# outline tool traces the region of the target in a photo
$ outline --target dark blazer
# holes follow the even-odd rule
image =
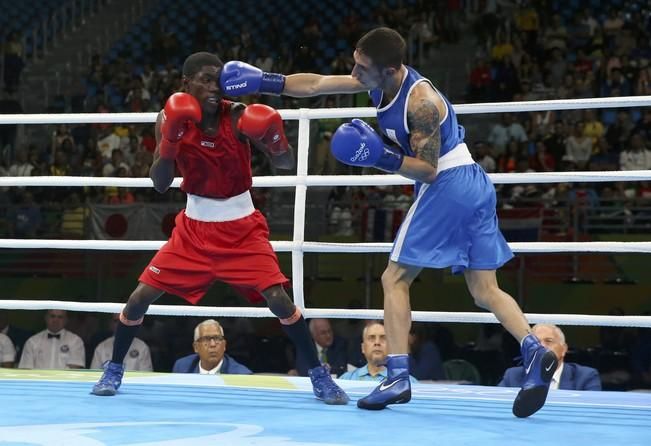
[[[418,380],[442,380],[446,379],[445,370],[444,372],[443,364],[438,347],[432,341],[426,341],[420,345],[416,354],[409,354],[409,362],[410,374]]]
[[[332,345],[326,349],[327,357],[327,361],[330,367],[330,372],[339,376],[347,371],[348,357],[347,353],[348,349],[347,343],[345,339],[338,336],[334,336]],[[299,376],[308,376],[309,361],[298,351],[296,358],[296,369]]]
[[[173,367],[172,373],[199,373],[199,355],[195,353],[181,358],[176,361]],[[225,354],[223,359],[223,363],[220,372],[222,374],[252,374],[252,371],[242,364],[238,363],[235,359]]]
[[[6,334],[11,340],[16,350],[16,357],[20,359],[20,354],[25,343],[34,333],[12,325],[10,325]]]
[[[559,385],[559,389],[568,390],[602,390],[602,386],[599,374],[596,369],[574,363],[564,363],[563,369]],[[498,384],[498,386],[509,387],[521,387],[525,374],[524,367],[520,366],[507,369],[502,380]]]

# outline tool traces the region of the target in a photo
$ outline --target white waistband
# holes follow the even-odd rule
[[[223,199],[208,198],[190,194],[187,194],[187,200],[185,212],[186,216],[194,220],[206,222],[222,222],[236,220],[247,216],[251,214],[255,211],[250,193],[248,190],[243,193],[234,197]]]
[[[465,143],[460,143],[452,150],[439,158],[437,173],[456,167],[464,165],[470,165],[475,163]]]

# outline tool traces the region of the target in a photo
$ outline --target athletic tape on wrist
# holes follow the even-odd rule
[[[279,318],[280,323],[284,325],[291,325],[295,323],[301,318],[302,314],[299,308],[297,306],[295,310],[295,311],[290,317],[286,318],[283,319]]]

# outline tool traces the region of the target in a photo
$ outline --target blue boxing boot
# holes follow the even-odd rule
[[[335,405],[344,405],[349,402],[349,398],[345,392],[335,383],[330,375],[329,370],[324,366],[319,366],[308,370],[308,374],[313,386],[313,391],[317,399],[324,401],[326,404]]]
[[[124,365],[108,361],[104,364],[104,372],[101,378],[94,386],[91,393],[100,396],[112,396],[116,394],[119,387],[120,387],[122,378],[124,373]]]
[[[531,332],[523,339],[521,348],[523,363],[525,370],[525,377],[521,389],[516,397],[513,406],[513,413],[516,417],[525,418],[533,414],[543,407],[548,393],[552,377],[558,366],[558,359],[554,352],[545,348],[533,334]]]
[[[387,356],[387,378],[367,396],[357,401],[357,407],[370,410],[381,410],[390,404],[403,404],[409,402],[411,398],[411,388],[409,372],[409,356],[405,354],[403,355]]]

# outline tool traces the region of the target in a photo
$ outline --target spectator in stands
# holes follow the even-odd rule
[[[65,238],[74,238],[79,239],[83,238],[85,233],[87,220],[89,215],[89,211],[85,204],[81,202],[80,196],[76,193],[71,193],[68,197],[64,206],[61,224],[61,235]]]
[[[17,238],[34,238],[41,227],[42,220],[41,209],[39,205],[35,203],[33,195],[29,190],[21,190],[19,193],[19,201],[15,206],[11,207],[8,213],[8,218],[10,222],[10,235]]]
[[[553,48],[551,52],[551,57],[546,62],[544,66],[549,76],[549,85],[553,88],[559,88],[563,84],[568,66],[565,55],[560,48]]]
[[[538,140],[535,144],[535,152],[532,158],[529,162],[529,164],[535,171],[544,172],[552,172],[556,170],[556,162],[552,154],[548,151],[544,141]]]
[[[488,100],[489,96],[489,90],[491,83],[491,72],[490,68],[485,57],[480,57],[477,61],[476,65],[471,68],[469,77],[468,94],[468,100],[471,101],[484,102]],[[343,73],[333,73],[334,74],[345,74]],[[350,73],[350,69],[345,73]]]
[[[333,60],[330,66],[333,74],[348,74],[352,69],[354,62],[347,52],[341,50]],[[257,63],[256,65],[262,69]]]
[[[508,118],[506,113],[501,115],[500,122],[494,124],[490,131],[487,139],[489,143],[494,147],[495,153],[498,157],[505,153],[507,144],[508,144],[510,138],[508,128],[509,123]]]
[[[100,127],[97,140],[97,148],[99,152],[105,160],[109,160],[112,154],[114,149],[119,149],[121,144],[121,139],[113,130],[113,126],[108,126],[104,127]]]
[[[6,335],[0,332],[0,367],[9,368],[15,367],[14,366],[16,355],[16,351],[14,346],[10,338]]]
[[[339,379],[349,380],[372,381],[382,381],[387,378],[387,370],[385,366],[387,354],[386,336],[384,326],[381,321],[369,321],[363,329],[362,334],[361,350],[363,355],[366,360],[366,365],[345,373]],[[413,383],[418,382],[412,375],[410,379]]]
[[[612,151],[611,147],[606,138],[602,136],[598,140],[593,150],[593,154],[590,160],[590,170],[599,171],[608,171],[619,170],[619,156]]]
[[[271,71],[273,68],[274,61],[267,46],[262,46],[259,51],[255,61],[255,65],[259,67],[265,71]]]
[[[492,173],[496,172],[497,166],[495,159],[492,156],[490,152],[490,147],[482,141],[476,141],[473,146],[473,156],[477,163],[488,173]]]
[[[9,166],[8,175],[11,176],[30,176],[32,171],[34,167],[30,162],[28,158],[28,152],[24,147],[23,149],[16,151],[16,160]]]
[[[584,366],[574,363],[565,363],[564,358],[568,350],[564,334],[560,328],[554,325],[548,324],[537,324],[532,329],[533,334],[538,338],[543,345],[555,353],[559,361],[558,367],[552,378],[550,389],[577,390],[602,390],[601,382],[598,371],[593,368]],[[524,377],[525,371],[523,366],[508,368],[498,386],[509,387],[519,387]]]
[[[651,169],[651,151],[645,145],[644,139],[641,134],[633,134],[630,139],[629,148],[621,152],[620,157],[620,168],[622,171],[633,170],[642,170]]]
[[[5,90],[10,93],[16,91],[20,83],[20,76],[24,66],[23,57],[23,48],[19,34],[15,30],[9,34],[9,35],[4,45],[4,76]]]
[[[539,14],[534,5],[528,2],[518,5],[514,15],[515,24],[518,30],[522,35],[524,40],[523,45],[527,52],[534,54],[540,28],[540,19]]]
[[[316,347],[319,360],[323,365],[327,365],[330,369],[330,373],[339,376],[346,371],[348,362],[347,357],[347,345],[346,340],[335,335],[328,319],[312,319],[309,323],[309,329]],[[306,359],[299,351],[296,358],[296,370],[299,376],[307,376],[308,366]]]
[[[575,81],[574,89],[576,98],[591,98],[596,95],[595,90],[596,80],[594,72],[590,71],[583,76],[576,76]]]
[[[150,351],[146,343],[137,337],[134,338],[124,361],[125,369],[136,371],[152,371],[153,369]],[[114,341],[114,336],[110,336],[99,344],[95,349],[91,363],[90,368],[95,369],[100,369],[105,362],[111,359]],[[110,320],[110,332],[114,334],[119,318],[119,314],[113,314]]]
[[[491,55],[491,59],[495,62],[502,62],[506,60],[509,60],[513,50],[513,46],[511,43],[509,38],[502,32],[498,32],[496,42],[491,49],[490,53]]]
[[[601,121],[597,119],[596,113],[592,109],[588,109],[584,111],[584,120],[583,135],[591,138],[594,146],[598,141],[605,133],[604,127]]]
[[[552,127],[543,137],[543,142],[548,150],[554,158],[556,167],[560,165],[562,159],[565,154],[565,141],[567,137],[567,127],[561,119],[557,119]]]
[[[428,326],[421,323],[413,323],[410,330],[408,339],[409,353],[409,370],[414,377],[419,380],[441,380],[445,379],[445,374],[440,353],[438,348],[434,342],[430,339]]]
[[[0,166],[3,162],[10,163],[13,161],[15,146],[16,148],[16,138],[18,126],[17,124],[4,124],[0,126]],[[24,112],[15,94],[3,94],[0,97],[0,114],[19,114]]]
[[[65,329],[68,317],[65,310],[48,310],[45,317],[46,329],[29,338],[25,344],[19,364],[19,368],[38,369],[50,369],[85,368],[85,348],[82,339],[77,335]]]
[[[215,320],[210,319],[202,322],[196,326],[194,333],[194,339],[193,346],[195,353],[178,359],[174,364],[172,372],[177,373],[222,374],[252,374],[252,371],[225,353],[227,344],[223,329],[219,323]]]
[[[524,143],[528,141],[528,137],[525,129],[521,123],[518,119],[517,115],[512,113],[506,113],[506,123],[507,133],[509,140],[515,140],[520,144]]]
[[[595,208],[599,206],[599,196],[596,190],[592,185],[594,183],[578,183],[569,190],[567,196],[568,203],[579,208]]]
[[[103,176],[110,177],[114,176],[118,176],[118,169],[123,168],[128,176],[129,172],[129,166],[124,158],[124,154],[122,149],[113,149],[110,162],[106,163],[103,168]]]
[[[498,172],[506,173],[515,172],[517,169],[520,156],[520,148],[516,140],[510,140],[507,145],[505,151],[499,156],[497,160]]]
[[[57,151],[54,156],[54,163],[49,166],[49,174],[53,176],[66,176],[70,174],[70,166],[68,161],[68,157],[64,151]]]
[[[552,23],[547,27],[543,33],[543,46],[546,51],[551,52],[555,49],[564,51],[567,46],[568,33],[566,27],[563,25],[561,16],[555,13],[552,17]]]
[[[311,149],[310,166],[310,174],[317,175],[327,175],[336,173],[337,166],[338,164],[330,151],[330,143],[332,136],[332,131],[322,131],[320,139],[312,151]]]
[[[644,111],[643,118],[636,124],[632,130],[631,134],[641,134],[647,145],[651,144],[651,108],[647,107]]]
[[[638,73],[635,81],[634,90],[634,95],[651,95],[651,65],[648,58],[644,58],[640,60],[640,69]],[[647,113],[650,111],[647,107],[646,112]],[[648,48],[648,41],[646,45]]]
[[[19,355],[27,339],[31,336],[30,332],[9,323],[9,310],[0,309],[0,333],[1,333],[9,337],[13,344],[16,350],[16,354]],[[17,355],[15,359],[19,359]]]
[[[621,152],[627,148],[627,144],[632,133],[634,127],[628,110],[621,110],[617,112],[616,121],[607,128],[605,136],[608,142],[616,152]]]
[[[131,88],[127,94],[125,100],[124,100],[126,111],[131,112],[142,112],[149,111],[149,107],[151,99],[151,94],[143,85],[142,79],[138,77],[134,77],[132,81]]]
[[[589,161],[592,154],[592,148],[593,144],[592,139],[584,134],[584,126],[583,122],[578,122],[574,124],[572,135],[567,138],[565,142],[565,146],[566,150],[564,160],[573,162],[579,170],[587,170]]]
[[[617,10],[614,6],[609,11],[607,18],[603,22],[603,30],[606,41],[607,46],[611,48],[614,43],[618,33],[622,28],[625,24],[621,14]]]

